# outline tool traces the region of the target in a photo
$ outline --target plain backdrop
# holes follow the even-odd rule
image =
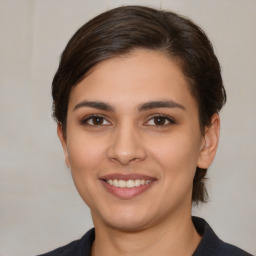
[[[114,7],[127,4],[139,4],[172,10],[189,17],[203,28],[213,43],[217,55],[221,64],[228,100],[221,114],[221,136],[217,155],[208,175],[209,203],[193,210],[193,214],[204,217],[222,239],[243,248],[251,253],[256,254],[256,137],[256,78],[256,0],[250,0],[149,0],[145,1],[91,0],[0,0],[0,208],[0,256],[29,256],[45,252],[79,238],[92,226],[89,210],[82,201],[74,187],[69,169],[65,166],[61,147],[56,134],[56,125],[51,117],[51,82],[57,67],[60,55],[71,35],[83,24],[97,14]]]

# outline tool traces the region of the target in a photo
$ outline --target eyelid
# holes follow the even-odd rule
[[[93,126],[106,126],[111,125],[111,123],[104,115],[100,114],[91,114],[89,115],[88,115],[82,118],[80,122],[82,125]],[[90,124],[87,122],[91,119],[96,118],[98,118],[96,117],[101,118],[108,122],[108,124],[102,124],[96,125]]]
[[[176,123],[176,120],[172,117],[169,116],[165,114],[152,114],[146,118],[146,122],[143,123],[145,124],[143,125],[148,126],[165,127]],[[96,126],[94,127],[107,126],[112,125],[112,124],[106,116],[101,114],[89,114],[81,119],[80,124],[86,126],[92,126],[90,127]],[[154,124],[148,124],[153,118],[162,118],[164,119],[169,123],[165,124],[158,124],[160,125]],[[89,124],[88,121],[94,118],[101,118],[103,119],[103,123],[101,124]],[[107,123],[107,124],[105,123],[106,121]]]
[[[163,127],[177,123],[176,122],[176,120],[174,118],[164,114],[152,114],[154,115],[150,115],[147,119],[147,120],[144,124],[144,125],[149,126]],[[151,120],[155,118],[163,118],[168,121],[168,124],[158,125],[156,124],[154,125],[146,124]]]

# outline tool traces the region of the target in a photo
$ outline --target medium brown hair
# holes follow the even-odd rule
[[[188,80],[191,93],[196,100],[198,105],[200,126],[202,133],[205,127],[210,125],[213,114],[219,112],[226,100],[226,94],[223,86],[219,62],[216,57],[212,46],[206,35],[200,28],[187,18],[181,16],[169,11],[158,10],[141,6],[125,6],[110,10],[97,16],[81,27],[69,41],[61,57],[59,66],[52,83],[53,110],[53,115],[56,121],[61,124],[65,135],[66,129],[66,121],[69,97],[71,88],[77,85],[95,65],[105,60],[128,53],[135,49],[141,48],[164,52],[166,56],[177,62]],[[197,168],[193,183],[192,201],[196,203],[200,202],[205,202],[207,198],[207,193],[204,182],[207,169]]]

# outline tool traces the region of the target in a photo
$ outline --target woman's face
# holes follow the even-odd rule
[[[66,139],[64,139],[59,126],[58,131],[66,156],[66,162],[71,165],[73,180],[80,195],[90,208],[95,225],[107,225],[115,228],[136,230],[148,227],[174,216],[182,216],[190,214],[193,179],[197,165],[202,161],[202,152],[205,146],[205,141],[200,132],[197,103],[191,95],[186,79],[178,66],[159,52],[144,50],[135,50],[129,54],[104,61],[93,68],[92,72],[76,86],[71,91],[68,105]]]

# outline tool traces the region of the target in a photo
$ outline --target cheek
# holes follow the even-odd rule
[[[83,141],[81,138],[78,140],[73,139],[68,148],[71,167],[72,178],[78,192],[85,203],[91,208],[93,208],[94,202],[96,197],[95,196],[98,192],[98,183],[97,176],[99,175],[101,167],[100,168],[100,163],[102,163],[102,156],[103,154],[100,147],[92,147],[90,140]]]
[[[70,160],[71,166],[78,170],[80,169],[84,171],[88,171],[94,167],[92,166],[97,166],[99,159],[103,153],[101,152],[100,148],[94,149],[96,148],[91,148],[89,144],[84,145],[78,144],[76,145],[72,145],[68,148],[68,152]]]
[[[189,133],[180,133],[174,134],[168,139],[161,141],[158,145],[157,149],[154,154],[157,159],[156,159],[161,166],[164,171],[163,174],[169,176],[175,177],[176,176],[184,177],[185,176],[189,178],[189,179],[193,179],[196,168],[200,150],[200,136],[196,134],[187,132]]]
[[[95,189],[92,185],[96,180],[101,170],[101,166],[104,161],[105,151],[103,147],[104,143],[99,143],[98,140],[100,139],[96,139],[91,136],[80,135],[74,131],[68,139],[67,144],[69,158],[71,166],[72,174],[73,179],[78,191],[81,195],[87,194],[87,191],[92,191]]]
[[[87,171],[91,170],[95,166],[99,163],[99,159],[104,155],[104,151],[103,147],[104,143],[101,136],[96,136],[88,135],[83,129],[79,128],[75,128],[71,127],[69,131],[69,135],[67,139],[67,148],[70,161],[72,167],[78,171],[80,170]]]
[[[190,205],[192,193],[193,184],[193,180],[195,173],[198,159],[199,155],[198,151],[199,144],[197,139],[191,139],[194,137],[181,135],[177,135],[171,140],[163,141],[161,146],[159,146],[159,151],[155,153],[156,160],[160,166],[162,171],[161,172],[160,187],[162,188],[159,192],[159,198],[163,203],[163,205],[170,205],[174,208],[186,201]]]

